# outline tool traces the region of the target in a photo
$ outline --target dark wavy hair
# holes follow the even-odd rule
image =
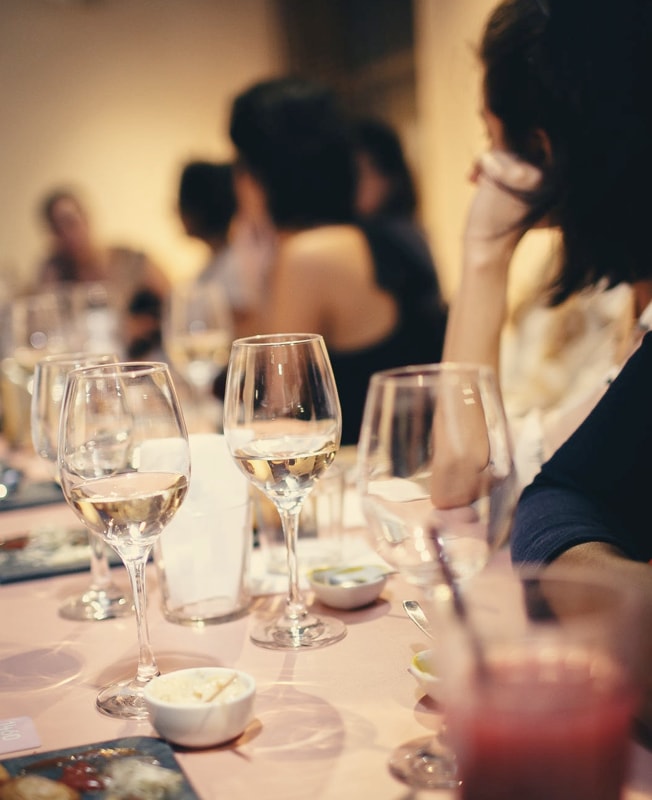
[[[378,172],[390,182],[391,190],[379,213],[386,215],[401,216],[410,218],[415,215],[417,204],[417,196],[414,182],[398,135],[394,129],[382,120],[373,118],[366,118],[356,121],[354,128],[356,151],[366,154]]]
[[[193,161],[186,164],[182,170],[179,184],[178,197],[179,210],[193,236],[204,237],[225,235],[236,209],[236,201],[233,188],[233,169],[230,163],[215,163],[203,161]]]
[[[508,145],[520,156],[542,168],[545,175],[540,189],[529,197],[532,209],[525,220],[530,223],[548,214],[562,231],[563,261],[551,295],[552,303],[559,303],[574,293],[604,281],[609,285],[651,278],[652,272],[648,231],[652,214],[652,203],[645,200],[645,192],[652,183],[652,160],[649,155],[652,138],[652,3],[648,0],[623,0],[616,6],[605,0],[503,0],[490,16],[481,42],[480,55],[485,71],[484,89],[486,106],[503,122]],[[537,132],[545,131],[552,153],[548,159]]]
[[[300,228],[322,224],[350,222],[354,216],[355,167],[350,126],[332,91],[307,79],[283,77],[257,83],[238,96],[233,105],[230,124],[230,136],[237,150],[240,163],[259,180],[265,191],[271,216],[279,228]]]

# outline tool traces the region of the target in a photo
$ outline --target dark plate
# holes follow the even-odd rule
[[[162,740],[152,737],[128,737],[59,750],[3,760],[0,764],[14,777],[29,774],[37,774],[55,781],[60,780],[66,768],[79,767],[81,763],[88,764],[101,777],[112,762],[128,759],[135,759],[164,768],[166,772],[161,774],[174,782],[174,788],[160,796],[166,800],[200,800],[179,765],[170,746]],[[95,789],[79,790],[82,800],[100,800],[110,795],[107,789]]]
[[[90,550],[87,533],[83,527],[49,527],[42,525],[37,529],[14,535],[0,543],[0,584],[29,579],[45,577],[88,570],[90,562]],[[113,566],[122,564],[121,559],[111,548],[107,548],[109,563]]]
[[[53,481],[31,481],[24,479],[18,482],[15,490],[11,491],[0,500],[0,511],[21,509],[65,502],[60,487]],[[11,488],[10,481],[2,481]],[[6,475],[6,469],[3,474]]]

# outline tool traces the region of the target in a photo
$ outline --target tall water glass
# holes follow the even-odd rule
[[[506,419],[494,376],[491,368],[446,363],[389,370],[372,376],[365,407],[358,454],[359,491],[377,552],[427,595],[442,579],[437,551],[443,551],[454,576],[461,580],[483,569],[493,551],[506,541],[516,497],[514,471]],[[444,788],[458,785],[456,759],[443,736],[413,741],[397,749],[389,762],[392,773],[410,785],[422,788]]]
[[[328,617],[318,617],[307,608],[300,591],[297,552],[298,520],[303,503],[319,478],[334,460],[341,438],[341,414],[335,382],[323,338],[316,334],[279,334],[246,338],[234,341],[227,376],[224,415],[224,433],[231,452],[237,464],[250,481],[274,503],[280,515],[286,544],[289,583],[284,612],[280,618],[260,621],[252,630],[251,638],[257,645],[272,649],[297,649],[322,647],[345,637],[346,629],[341,621]]]

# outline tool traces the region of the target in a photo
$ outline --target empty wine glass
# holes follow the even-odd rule
[[[358,453],[359,492],[377,552],[427,595],[442,579],[435,543],[440,546],[457,581],[481,571],[493,551],[506,541],[516,498],[514,470],[506,419],[493,372],[489,367],[444,363],[391,370],[372,375],[365,406]],[[393,774],[415,788],[450,788],[458,785],[456,761],[443,735],[406,743],[393,753],[389,765]]]
[[[335,382],[323,338],[315,334],[279,334],[238,339],[233,344],[227,375],[224,416],[225,437],[235,461],[249,480],[275,504],[282,522],[287,552],[289,587],[283,615],[279,619],[261,621],[252,630],[251,637],[255,644],[272,649],[316,648],[336,642],[345,636],[346,628],[341,621],[328,617],[318,617],[307,609],[299,589],[297,550],[298,519],[305,499],[320,476],[334,460],[341,436],[341,414]]]
[[[153,361],[102,365],[77,369],[69,373],[61,411],[58,459],[62,489],[67,502],[90,531],[100,536],[114,548],[124,562],[132,587],[138,630],[139,654],[136,677],[105,686],[97,695],[96,706],[107,715],[124,718],[146,718],[147,712],[143,697],[144,686],[159,672],[150,643],[146,610],[145,568],[152,546],[180,505],[187,491],[190,473],[190,459],[187,431],[167,365]]]
[[[24,370],[30,379],[36,362],[45,356],[79,349],[79,338],[73,317],[69,294],[63,289],[53,289],[46,291],[18,297],[12,301],[8,322],[9,353]]]
[[[163,328],[164,345],[171,362],[191,388],[194,410],[199,416],[200,426],[203,418],[207,419],[212,398],[212,386],[216,376],[227,366],[230,346],[233,337],[231,312],[225,294],[216,283],[190,281],[176,284],[171,291],[166,311]]]
[[[69,372],[79,367],[113,363],[119,359],[113,354],[92,354],[81,352],[47,356],[35,365],[31,404],[31,435],[35,452],[51,465],[53,479],[60,483],[57,459],[60,415],[65,385]],[[107,555],[107,546],[102,538],[89,531],[91,585],[81,594],[69,597],[59,609],[60,616],[75,620],[100,620],[127,615],[133,613],[133,605],[130,598],[112,581]]]
[[[1,365],[3,404],[3,431],[10,444],[17,447],[29,446],[31,396],[35,363],[41,359],[51,354],[77,351],[81,348],[70,307],[69,296],[64,290],[54,290],[16,297],[9,306],[4,320],[1,340],[3,356]]]

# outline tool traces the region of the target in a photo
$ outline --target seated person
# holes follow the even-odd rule
[[[127,332],[125,346],[127,355],[140,357],[151,351],[156,351],[160,343],[160,308],[169,291],[169,282],[165,274],[145,253],[127,247],[103,245],[95,236],[88,213],[77,194],[67,189],[56,189],[43,200],[41,211],[51,236],[50,251],[39,268],[38,280],[42,284],[102,283],[117,301],[120,312],[125,316]]]
[[[477,187],[466,221],[461,279],[451,307],[444,347],[445,360],[490,364],[500,376],[516,444],[520,481],[527,484],[545,459],[584,418],[637,340],[629,333],[649,302],[649,278],[643,269],[620,251],[620,243],[610,239],[616,221],[627,240],[633,224],[622,219],[626,203],[614,208],[615,195],[631,192],[631,174],[606,162],[611,171],[602,175],[589,160],[615,144],[601,118],[591,123],[602,127],[597,134],[587,126],[560,74],[555,73],[558,54],[547,50],[549,35],[573,13],[530,0],[503,0],[489,17],[479,49],[483,68],[484,116],[491,145],[475,164],[472,177]],[[541,289],[539,304],[529,306],[529,330],[541,320],[540,309],[547,305],[557,309],[556,322],[567,328],[551,326],[535,328],[533,347],[527,355],[535,364],[517,375],[503,357],[512,356],[523,343],[511,341],[512,351],[505,349],[505,327],[508,320],[508,286],[517,247],[528,230],[550,225],[559,231],[560,256],[553,275]],[[610,302],[601,290],[625,283],[632,285],[633,305],[626,301],[605,324],[591,327],[592,321]],[[613,88],[613,78],[604,75],[609,93]],[[558,382],[553,403],[551,381]],[[526,329],[526,320],[520,319],[520,334]],[[573,65],[581,72],[581,62],[573,58]]]
[[[605,5],[591,5],[591,35],[586,35],[586,4],[571,0],[503,0],[489,20],[486,37],[511,35],[511,44],[485,50],[490,54],[509,54],[499,73],[509,81],[518,76],[519,95],[530,110],[531,125],[517,128],[522,148],[528,144],[539,151],[540,178],[532,172],[538,168],[498,149],[483,160],[478,193],[471,214],[464,277],[472,282],[476,303],[484,285],[485,297],[498,295],[516,242],[534,220],[548,219],[560,227],[563,261],[554,286],[557,300],[602,282],[612,286],[624,283],[641,289],[639,307],[648,302],[652,268],[649,243],[650,198],[639,189],[652,183],[652,162],[648,156],[652,132],[652,106],[649,101],[649,78],[652,73],[652,6],[633,0],[623,0],[616,15]],[[652,538],[649,534],[649,495],[652,443],[652,337],[647,333],[590,413],[544,465],[518,501],[511,539],[513,561],[602,570],[638,591],[652,610]],[[506,114],[507,95],[492,91],[492,82],[487,82],[487,103],[495,114]],[[464,354],[480,358],[485,339],[473,350],[470,330]],[[644,718],[652,720],[652,694],[650,690]],[[488,117],[500,133],[504,127],[496,115]],[[462,313],[451,321],[454,327],[462,324]],[[501,315],[490,305],[485,316]],[[459,328],[457,344],[466,336]],[[492,334],[499,330],[493,318]],[[518,152],[516,140],[509,149]]]
[[[356,187],[355,206],[357,215],[363,220],[375,220],[391,230],[394,237],[404,241],[405,246],[412,248],[414,258],[421,258],[437,276],[430,248],[424,232],[417,221],[417,210],[418,200],[416,186],[397,132],[388,124],[378,118],[366,117],[355,121],[353,126],[354,148],[356,167]]]
[[[576,548],[578,560],[583,552],[588,560],[592,553],[604,552],[610,558],[628,558],[645,565],[645,573],[652,589],[652,539],[649,535],[649,456],[652,451],[652,335],[648,334],[585,421],[542,467],[540,472],[524,491],[518,505],[511,546],[514,561],[548,563]]]
[[[357,443],[369,377],[378,370],[409,364],[439,361],[446,317],[433,268],[414,256],[403,240],[392,235],[391,230],[377,222],[356,223],[354,205],[356,176],[350,128],[330,91],[307,80],[282,78],[258,83],[237,96],[232,111],[230,133],[238,154],[235,182],[242,215],[268,213],[278,232],[278,253],[270,274],[270,299],[265,313],[260,316],[259,332],[313,332],[323,334],[330,355],[343,413],[343,445]]]
[[[253,247],[242,220],[236,216],[236,200],[233,184],[233,169],[231,164],[194,161],[185,165],[181,174],[178,196],[179,213],[187,235],[198,239],[208,246],[209,258],[196,279],[202,284],[214,282],[223,290],[232,315],[236,336],[247,335],[252,319],[264,303],[265,280],[271,258],[271,250],[263,247],[257,249]]]

